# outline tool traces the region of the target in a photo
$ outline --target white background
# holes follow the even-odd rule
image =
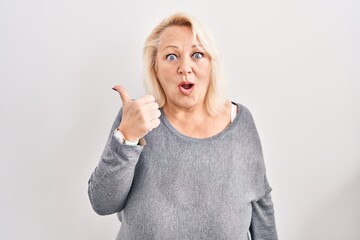
[[[306,0],[228,1],[171,1],[59,0],[0,0],[0,141],[1,150],[0,183],[0,239],[60,239],[114,239],[120,225],[115,215],[102,217],[93,212],[87,196],[87,182],[99,159],[113,121],[120,106],[119,97],[110,89],[115,83],[123,84],[134,99],[143,95],[142,48],[145,38],[160,20],[174,12],[183,11],[194,15],[208,26],[217,40],[228,80],[229,98],[248,107],[253,114],[262,142],[269,180],[272,186],[279,237],[284,240],[341,239],[360,240],[360,32],[359,1]]]

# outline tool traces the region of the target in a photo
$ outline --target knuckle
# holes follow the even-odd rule
[[[141,113],[139,116],[139,121],[143,124],[145,125],[147,120],[147,119],[146,115],[142,112]]]
[[[156,105],[155,102],[151,102],[153,103],[149,103],[148,106],[149,109],[156,109]]]
[[[149,101],[155,101],[155,97],[152,95],[148,95],[146,96]]]
[[[155,109],[159,109],[159,106],[157,102],[154,102],[154,107]]]
[[[150,131],[152,128],[152,127],[151,123],[147,123],[145,126],[145,128],[146,132]]]
[[[154,119],[153,122],[153,126],[156,127],[160,125],[160,121],[157,117],[157,119]]]
[[[158,127],[160,125],[160,121],[157,121],[155,127]]]
[[[148,110],[144,107],[140,107],[140,105],[138,110],[140,114],[142,117],[143,118],[145,119],[146,118],[148,114]]]
[[[161,112],[158,110],[156,110],[154,115],[155,115],[156,118],[159,118],[161,116]]]

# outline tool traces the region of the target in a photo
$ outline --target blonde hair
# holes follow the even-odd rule
[[[177,13],[166,18],[158,25],[153,30],[146,40],[144,48],[145,76],[145,87],[148,93],[154,96],[160,107],[164,106],[166,102],[166,96],[156,76],[156,58],[161,35],[166,28],[172,26],[187,26],[191,28],[195,40],[200,42],[210,58],[211,68],[211,77],[208,89],[205,98],[205,104],[208,111],[213,116],[218,114],[222,111],[225,102],[224,91],[224,81],[220,73],[221,71],[221,65],[219,61],[219,55],[212,37],[206,28],[193,18],[186,14],[181,13]]]

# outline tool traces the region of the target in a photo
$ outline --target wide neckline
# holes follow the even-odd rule
[[[234,104],[238,107],[238,111],[234,120],[224,129],[220,132],[212,136],[205,138],[196,138],[185,135],[178,131],[170,122],[167,118],[163,110],[163,108],[160,108],[161,114],[160,118],[161,120],[168,129],[176,135],[176,136],[185,141],[196,142],[204,142],[211,141],[213,140],[221,137],[234,128],[237,124],[240,118],[243,111],[243,109],[241,105],[237,103],[232,102],[232,104]]]

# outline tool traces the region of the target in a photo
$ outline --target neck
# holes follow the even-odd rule
[[[179,121],[183,122],[200,120],[200,121],[205,118],[211,116],[206,107],[204,103],[198,106],[194,106],[190,108],[179,107],[175,105],[171,104],[167,104],[163,106],[164,113],[170,121]]]
[[[189,108],[183,108],[169,104],[163,105],[163,110],[168,120],[176,130],[183,134],[187,136],[198,138],[204,138],[215,135],[220,132],[227,127],[230,122],[230,103],[226,103],[224,107],[225,107],[222,113],[216,116],[212,116],[207,110],[206,106],[204,104],[196,106]]]

